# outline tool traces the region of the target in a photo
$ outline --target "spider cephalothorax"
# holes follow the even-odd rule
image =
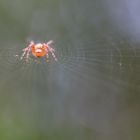
[[[23,49],[23,53],[21,57],[22,60],[25,56],[27,62],[30,54],[31,53],[36,57],[41,57],[46,56],[47,61],[49,57],[49,52],[50,52],[55,60],[56,62],[57,60],[57,59],[54,53],[56,51],[51,47],[50,46],[53,42],[51,39],[49,42],[45,43],[39,43],[35,44],[32,40],[27,47]]]

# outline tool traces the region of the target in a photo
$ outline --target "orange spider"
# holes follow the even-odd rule
[[[25,56],[27,62],[30,54],[31,53],[36,57],[41,57],[46,56],[48,62],[49,54],[48,53],[50,52],[55,60],[56,62],[57,60],[57,59],[54,53],[56,51],[54,49],[50,47],[50,43],[51,44],[54,42],[51,40],[46,43],[39,43],[35,44],[32,40],[27,47],[23,49],[23,53],[21,57],[22,60]]]

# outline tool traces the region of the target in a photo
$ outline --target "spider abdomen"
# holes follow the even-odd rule
[[[32,46],[32,54],[36,57],[40,57],[44,56],[47,52],[46,48],[41,44],[37,44],[37,45]]]

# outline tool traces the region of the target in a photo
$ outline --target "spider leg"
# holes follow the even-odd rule
[[[27,62],[30,54],[31,49],[30,48],[27,50],[26,56],[26,60]]]
[[[49,59],[49,56],[47,51],[46,56],[46,60],[48,63]]]
[[[20,56],[21,61],[26,54],[27,54],[28,48],[28,47],[24,49],[23,48],[23,52],[21,58]]]
[[[58,60],[55,55],[54,52],[56,51],[54,49],[49,46],[53,43],[53,40],[51,40],[46,43],[44,43],[44,45],[49,52],[51,52],[51,53],[55,60],[56,62]]]
[[[25,55],[26,60],[27,62],[30,54],[31,48],[34,44],[34,42],[32,40],[29,45],[27,45],[29,46],[23,49],[23,53],[20,59],[22,60]]]
[[[51,53],[55,60],[56,62],[58,60],[55,55],[54,52],[55,50],[49,46],[47,46],[47,48]]]
[[[46,45],[49,45],[53,43],[53,40],[49,40],[51,41],[48,41]]]

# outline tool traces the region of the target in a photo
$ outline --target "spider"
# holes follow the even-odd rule
[[[48,62],[49,55],[49,51],[50,52],[55,60],[56,62],[57,60],[57,59],[54,53],[56,51],[54,49],[49,46],[54,42],[51,40],[46,43],[39,43],[35,44],[32,40],[27,47],[22,50],[23,52],[21,58],[20,57],[21,61],[25,56],[26,60],[27,61],[28,61],[30,53],[33,53],[31,54],[37,58],[41,57],[46,56]]]

